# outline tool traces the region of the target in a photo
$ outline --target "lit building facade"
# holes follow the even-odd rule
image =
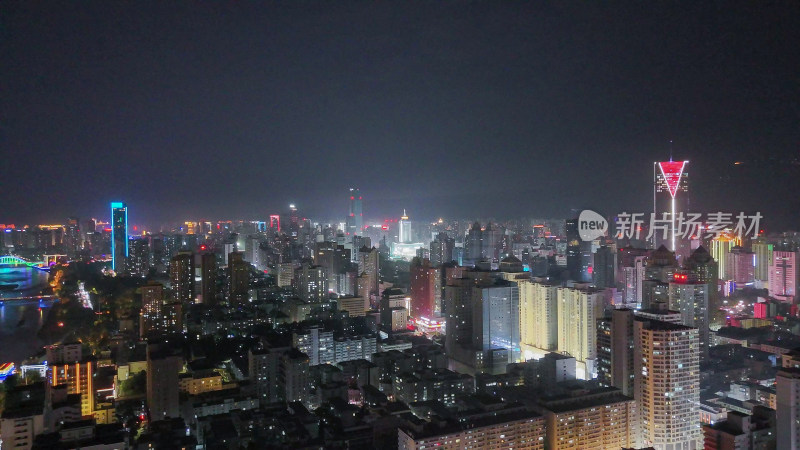
[[[797,268],[798,259],[798,252],[782,251],[774,251],[771,265],[769,271],[769,295],[783,302],[789,303],[793,303],[797,297],[798,276],[800,273]]]
[[[561,353],[567,353],[576,359],[578,368],[579,378],[589,379],[594,378],[597,347],[597,320],[603,317],[604,299],[602,293],[585,285],[578,285],[574,287],[559,287],[557,300],[558,308],[557,316],[558,332],[558,342],[557,351]]]
[[[111,237],[112,269],[116,272],[125,272],[127,259],[129,254],[128,239],[128,210],[126,205],[121,202],[111,202]]]
[[[636,317],[634,324],[635,346],[635,396],[639,410],[642,444],[660,450],[692,450],[702,448],[702,434],[700,426],[700,374],[699,370],[700,354],[698,329],[686,326]]]
[[[653,198],[655,219],[660,220],[667,219],[668,223],[664,223],[667,229],[666,238],[661,230],[653,230],[653,248],[658,248],[663,245],[676,254],[681,261],[683,257],[688,256],[690,249],[689,241],[692,237],[683,238],[677,228],[679,214],[689,212],[688,183],[688,174],[686,170],[687,161],[654,162],[654,183]]]

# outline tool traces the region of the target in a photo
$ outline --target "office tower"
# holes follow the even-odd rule
[[[666,233],[656,227],[653,231],[653,248],[658,248],[663,245],[676,254],[681,260],[689,254],[689,239],[681,236],[682,232],[678,228],[678,215],[689,213],[688,186],[688,175],[686,171],[687,161],[670,161],[664,162],[654,162],[654,188],[653,192],[654,212],[656,220],[665,220],[662,224]]]
[[[83,359],[80,361],[64,361],[50,364],[48,368],[51,386],[66,384],[68,394],[80,394],[81,398],[81,416],[89,416],[93,415],[95,404],[95,389],[94,384],[97,366],[96,361]]]
[[[243,259],[243,252],[231,252],[228,258],[228,298],[231,305],[239,303],[245,303],[249,301],[250,271],[250,264]]]
[[[68,217],[66,224],[64,238],[64,245],[69,257],[73,257],[79,253],[82,248],[83,241],[78,218],[74,217]]]
[[[280,347],[272,348],[268,347],[263,349],[249,350],[248,359],[250,378],[253,383],[260,402],[264,404],[299,401],[304,403],[308,402],[309,368],[309,356],[294,348],[286,347]]]
[[[153,282],[141,287],[142,307],[140,317],[140,337],[144,339],[148,336],[155,334],[160,330],[161,310],[164,303],[163,288],[163,284]]]
[[[535,282],[519,282],[520,298],[520,327],[521,341],[524,347],[529,347],[547,352],[556,350],[558,346],[558,285],[547,283],[543,281]],[[533,354],[526,354],[524,359],[531,359]]]
[[[593,283],[599,289],[616,288],[617,259],[617,254],[616,247],[612,245],[601,245],[594,254],[594,262],[592,275]]]
[[[769,295],[785,303],[794,303],[796,299],[799,280],[800,272],[797,268],[797,264],[799,259],[798,252],[784,251],[774,251],[772,264],[769,269]]]
[[[170,264],[170,276],[172,296],[173,301],[188,305],[194,303],[195,293],[195,280],[194,255],[190,252],[180,252],[171,259]]]
[[[126,262],[129,254],[128,241],[128,216],[127,207],[124,203],[118,202],[111,202],[111,241],[112,269],[116,272],[125,272],[126,268]]]
[[[565,225],[566,230],[567,246],[566,256],[567,260],[567,270],[569,274],[569,279],[580,282],[592,282],[593,263],[592,241],[584,241],[580,238],[578,219],[568,219]]]
[[[590,379],[594,377],[597,346],[596,340],[597,336],[596,329],[597,320],[603,317],[604,300],[601,293],[585,285],[580,285],[576,287],[559,287],[558,292],[558,352],[563,353],[565,352],[575,358],[578,364],[579,378]]]
[[[128,261],[128,272],[132,275],[144,277],[149,273],[150,267],[150,245],[146,238],[138,238],[136,239],[131,239],[129,244],[130,248],[130,255]]]
[[[507,353],[507,363],[517,362],[520,358],[519,301],[519,288],[516,283],[505,280],[497,280],[493,285],[489,286],[478,287],[473,293],[473,316],[475,333],[473,342],[474,348],[486,351],[497,349],[505,349]]]
[[[482,242],[483,246],[482,251],[482,256],[490,261],[495,263],[499,261],[504,249],[504,230],[496,224],[489,222],[482,232]]]
[[[269,229],[274,231],[272,232],[276,233],[280,233],[281,230],[280,225],[280,215],[270,215],[269,218]]]
[[[411,315],[416,318],[426,317],[431,318],[435,317],[436,306],[441,300],[441,278],[439,270],[431,266],[431,262],[428,259],[422,260],[415,258],[411,261],[410,272]]]
[[[776,395],[777,403],[776,407],[777,431],[777,449],[795,449],[800,448],[800,369],[796,368],[784,368],[779,370],[776,376]]]
[[[451,238],[446,232],[439,232],[430,244],[430,261],[434,267],[438,267],[453,260],[453,251],[455,247],[455,239]]]
[[[761,238],[760,238],[752,243],[752,250],[755,255],[754,270],[754,279],[763,283],[768,283],[768,278],[770,267],[772,264],[773,251],[774,249],[773,244],[768,243]]]
[[[293,332],[292,345],[300,351],[308,356],[309,360],[309,365],[314,366],[322,364],[333,364],[335,361],[335,343],[332,331],[326,331],[322,328],[318,327],[312,327],[303,331]]]
[[[483,258],[483,231],[479,222],[475,222],[468,231],[465,239],[464,258],[464,265],[473,265]]]
[[[546,423],[546,435],[545,448],[552,449],[615,449],[635,447],[638,437],[636,406],[633,398],[623,395],[619,390],[611,388],[593,388],[588,386],[565,393],[546,394],[538,400],[535,410],[544,415]]]
[[[347,275],[351,271],[354,279],[357,270],[351,262],[351,251],[343,246],[330,241],[315,242],[314,259],[315,264],[325,268],[328,278],[328,289],[333,292],[339,295],[350,295],[356,291],[353,287],[351,277]]]
[[[674,280],[669,283],[669,309],[681,312],[681,323],[686,326],[697,328],[698,332],[701,355],[701,360],[705,360],[708,355],[708,348],[710,344],[709,331],[708,287],[706,283],[695,280],[687,273],[678,272],[674,276]]]
[[[741,289],[745,287],[752,286],[755,280],[755,254],[744,250],[740,247],[734,247],[728,255],[726,271],[729,280],[732,280],[735,284],[737,289]]]
[[[215,305],[217,300],[217,281],[218,271],[216,255],[212,252],[206,252],[201,254],[201,303],[208,305]]]
[[[412,236],[411,223],[405,209],[404,209],[399,221],[399,226],[398,241],[401,243],[412,243]]]
[[[347,235],[352,236],[361,235],[364,229],[363,224],[363,220],[362,197],[358,188],[350,188],[349,197],[349,208],[348,215],[346,219],[346,230]]]
[[[179,417],[180,412],[179,405],[179,374],[183,368],[183,360],[181,356],[174,354],[170,348],[151,344],[147,345],[147,368],[146,372],[147,382],[146,390],[147,396],[147,402],[150,414],[150,421],[155,421]]]
[[[700,402],[699,362],[700,358],[698,330],[687,326],[637,317],[634,321],[635,344],[634,349],[635,394],[640,416],[640,427],[643,445],[653,447],[658,450],[676,449],[689,450],[702,448],[699,410]]]
[[[294,204],[290,204],[289,207],[290,211],[289,216],[289,233],[291,237],[296,239],[298,237],[300,224],[298,212],[297,208]]]

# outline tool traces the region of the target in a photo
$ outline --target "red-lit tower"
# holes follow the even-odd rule
[[[688,174],[685,168],[689,161],[670,161],[663,162],[654,162],[654,211],[656,219],[667,218],[670,222],[668,226],[669,230],[665,239],[662,232],[656,229],[653,234],[653,247],[657,248],[663,245],[675,252],[680,261],[688,255],[690,250],[689,237],[684,239],[681,235],[682,231],[677,229],[678,223],[677,219],[679,214],[687,214],[689,205],[688,190]]]

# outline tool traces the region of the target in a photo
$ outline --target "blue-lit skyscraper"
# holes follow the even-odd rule
[[[124,272],[126,267],[126,263],[129,251],[128,244],[128,225],[127,206],[121,202],[111,202],[111,226],[112,232],[111,241],[112,263],[112,269],[116,272]]]

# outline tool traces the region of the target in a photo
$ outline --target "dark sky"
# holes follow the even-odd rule
[[[692,202],[697,210],[761,210],[771,226],[795,227],[800,203],[800,2],[433,2],[91,2],[0,2],[0,223],[58,221],[69,215],[106,215],[109,200],[127,200],[134,223],[191,218],[262,218],[295,202],[305,216],[332,219],[346,212],[346,188],[359,185],[365,198],[365,215],[371,218],[397,216],[404,206],[413,218],[476,216],[566,216],[572,208],[594,207],[605,213],[646,209],[652,198],[652,161],[669,159],[671,142],[675,159],[691,159]]]

